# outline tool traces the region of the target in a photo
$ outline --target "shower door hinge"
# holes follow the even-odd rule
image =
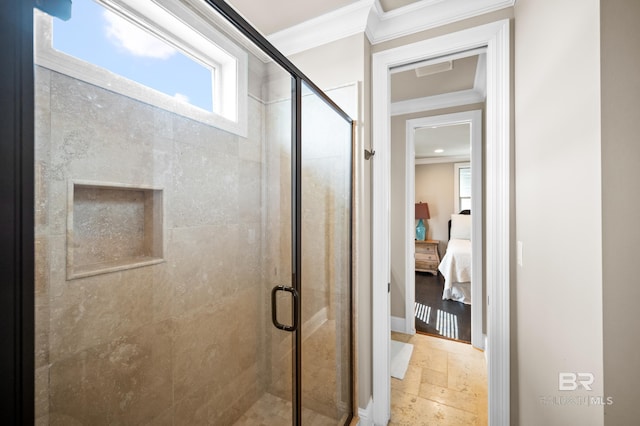
[[[388,293],[390,293],[390,281],[388,284]]]

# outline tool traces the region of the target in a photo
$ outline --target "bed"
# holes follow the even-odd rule
[[[445,280],[443,295],[443,300],[454,300],[467,304],[471,304],[471,217],[469,209],[457,214],[453,214],[449,223],[449,242],[444,256],[438,267]]]

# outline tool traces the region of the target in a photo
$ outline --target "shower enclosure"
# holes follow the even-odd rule
[[[348,424],[353,413],[351,253],[352,120],[222,1],[208,0],[74,0],[70,18],[60,11],[34,10],[35,170],[35,424],[68,425],[137,424],[161,425]]]

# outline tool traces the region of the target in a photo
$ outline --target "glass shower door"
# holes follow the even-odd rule
[[[351,231],[352,127],[351,122],[347,120],[303,82],[302,89],[301,215],[302,256],[301,335],[302,344],[301,383],[303,424],[322,425],[345,424],[352,410],[351,313]]]

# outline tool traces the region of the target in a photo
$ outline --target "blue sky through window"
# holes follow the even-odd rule
[[[55,49],[82,60],[92,63],[129,79],[206,110],[213,111],[212,70],[208,68],[143,30],[111,12],[91,0],[73,0],[72,19],[66,22],[54,18],[53,37],[53,45]]]

